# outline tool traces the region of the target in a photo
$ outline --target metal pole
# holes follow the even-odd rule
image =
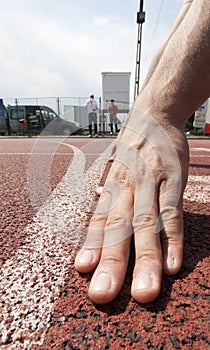
[[[135,100],[139,92],[140,74],[140,68],[141,50],[142,31],[142,25],[145,21],[145,12],[143,12],[143,0],[140,0],[140,7],[139,12],[137,12],[138,33],[137,42],[136,62],[136,64],[135,81],[134,96],[134,100]]]
[[[101,127],[101,119],[102,115],[101,117],[102,109],[102,104],[101,100],[102,100],[100,96],[99,98],[99,132],[101,135],[101,130],[102,132]]]
[[[60,99],[61,98],[57,97],[57,113],[59,117],[60,115]]]

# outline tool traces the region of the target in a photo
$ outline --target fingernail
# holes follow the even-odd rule
[[[170,254],[167,258],[167,267],[169,268],[173,268],[174,266],[174,256],[173,258]]]
[[[92,262],[93,258],[93,252],[90,250],[83,250],[85,251],[81,251],[78,256],[78,260],[80,264],[87,264]]]
[[[152,279],[150,274],[146,273],[139,273],[134,280],[133,285],[134,283],[133,287],[134,289],[138,289],[139,290],[152,288]]]
[[[90,287],[91,290],[98,291],[106,291],[110,290],[111,286],[111,278],[109,274],[105,273],[102,273],[98,275],[92,280]]]

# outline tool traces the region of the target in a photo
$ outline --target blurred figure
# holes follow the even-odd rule
[[[87,100],[86,105],[86,106],[88,113],[88,117],[89,133],[89,137],[92,137],[92,123],[94,126],[94,136],[97,137],[98,137],[97,130],[97,111],[98,109],[97,102],[94,98],[94,94],[91,94],[89,100]]]
[[[115,101],[116,100],[112,99],[111,98],[110,103],[108,110],[110,119],[110,135],[114,134],[113,133],[113,123],[115,126],[115,131],[116,135],[118,133],[118,129],[117,122],[118,122],[117,118],[118,108],[116,104],[115,105]]]

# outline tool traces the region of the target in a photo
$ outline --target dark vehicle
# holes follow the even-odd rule
[[[63,136],[73,135],[81,132],[82,130],[80,124],[74,121],[69,121],[62,118],[55,113],[51,108],[46,106],[28,105],[16,105],[12,106],[10,105],[6,108],[6,112],[5,122],[11,133],[26,134],[39,134],[41,133],[45,135],[65,135]]]

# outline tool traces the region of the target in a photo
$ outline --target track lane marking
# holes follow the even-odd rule
[[[210,176],[201,176],[189,175],[187,185],[184,194],[184,199],[193,202],[209,203],[210,201]]]
[[[24,247],[18,250],[16,256],[6,262],[1,271],[1,282],[0,289],[2,297],[2,314],[4,318],[0,324],[3,328],[2,349],[29,349],[33,344],[42,345],[45,334],[49,327],[55,301],[59,298],[59,292],[71,265],[72,261],[72,255],[64,248],[66,244],[77,244],[83,237],[77,233],[80,228],[83,233],[85,229],[83,222],[86,217],[86,203],[80,202],[80,206],[75,205],[76,197],[73,202],[69,192],[69,179],[77,173],[70,168],[69,170],[44,204],[34,218],[34,223],[27,227],[28,238]],[[105,159],[101,159],[102,162],[98,161],[86,172],[84,182],[85,188],[90,190],[87,196],[90,199],[96,188],[106,163]],[[209,176],[189,176],[188,185],[185,192],[185,196],[192,195],[190,191],[190,186],[194,185],[198,186],[198,190],[203,192],[203,185],[208,186],[209,182]],[[196,201],[200,200],[199,196],[194,198]],[[78,226],[78,217],[82,226]],[[5,343],[11,341],[10,345]],[[193,187],[195,192],[197,187]],[[68,232],[72,232],[70,237]]]
[[[52,316],[54,304],[59,297],[60,289],[65,280],[65,278],[69,273],[69,269],[72,263],[72,256],[67,248],[73,246],[73,252],[84,237],[85,231],[85,222],[87,218],[87,201],[92,201],[92,197],[95,192],[106,165],[107,158],[110,154],[107,150],[97,159],[84,175],[84,189],[86,192],[86,197],[83,203],[80,192],[74,190],[76,185],[77,190],[81,183],[76,183],[78,179],[78,170],[81,165],[79,161],[84,158],[84,153],[74,146],[74,154],[77,153],[77,159],[74,157],[64,177],[34,217],[32,224],[26,227],[27,238],[24,246],[17,250],[16,254],[13,258],[6,261],[1,270],[0,275],[0,293],[2,297],[0,306],[3,317],[1,321],[2,336],[1,341],[1,348],[15,350],[24,349],[28,349],[35,344],[40,345],[43,343],[45,334],[50,326],[50,321]],[[78,193],[80,198],[75,198]]]

